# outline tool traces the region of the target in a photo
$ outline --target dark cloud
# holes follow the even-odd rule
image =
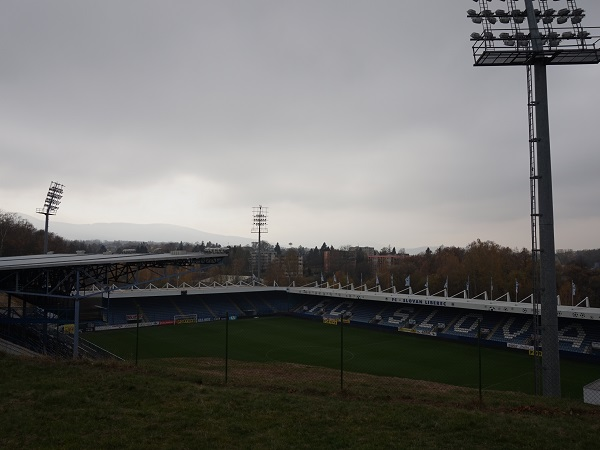
[[[30,1],[9,2],[0,18],[0,52],[4,57],[0,78],[0,149],[3,161],[0,171],[1,209],[30,213],[41,203],[50,179],[67,185],[60,218],[73,222],[125,221],[150,223],[171,222],[223,234],[249,234],[251,206],[262,203],[272,210],[271,239],[307,245],[320,241],[413,247],[424,245],[464,245],[479,237],[518,247],[529,245],[529,164],[525,68],[474,68],[468,36],[477,27],[465,18],[472,2],[439,2],[431,12],[418,2],[317,0],[125,1]],[[551,68],[549,79],[558,247],[600,247],[596,234],[599,182],[594,173],[600,165],[595,128],[597,66]],[[600,21],[600,4],[581,0],[589,22]]]

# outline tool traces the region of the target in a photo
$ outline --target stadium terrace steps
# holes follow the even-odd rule
[[[507,317],[492,337],[492,340],[495,340],[499,342],[507,342],[509,341],[514,344],[523,345],[529,345],[531,341],[531,337],[533,333],[532,320],[530,316],[520,316],[512,315]]]
[[[255,311],[255,313],[260,315],[265,313],[264,308],[259,307],[260,303],[251,301],[247,296],[243,295],[239,295],[236,300],[235,300],[240,310],[242,310],[246,315],[246,312]],[[272,309],[270,312],[274,312]]]
[[[319,318],[323,316],[337,317],[346,312],[351,313],[351,322],[379,327],[383,329],[402,330],[423,334],[435,333],[439,337],[477,340],[479,321],[481,321],[482,339],[491,343],[529,347],[532,341],[533,325],[531,316],[497,311],[478,311],[455,308],[361,300],[348,301],[321,296],[301,295],[291,295],[284,292],[258,292],[256,293],[184,295],[136,298],[145,320],[152,321],[172,321],[176,314],[197,314],[198,319],[219,319],[227,314],[240,317],[258,315],[268,315],[292,312],[306,317]],[[592,342],[600,342],[600,329],[595,322],[578,319],[559,318],[559,349],[572,354],[591,354],[600,355],[600,351],[592,348]],[[109,324],[123,324],[138,312],[138,304],[131,298],[110,299],[108,310]],[[382,318],[375,322],[377,316]]]
[[[351,320],[355,320],[361,322],[367,323],[371,323],[377,314],[373,314],[373,310],[371,306],[366,302],[355,302],[350,310],[352,314]]]

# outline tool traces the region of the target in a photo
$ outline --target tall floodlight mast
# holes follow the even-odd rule
[[[600,63],[600,52],[596,49],[600,38],[583,29],[581,23],[586,11],[577,7],[575,0],[555,0],[551,2],[556,8],[549,7],[549,0],[524,0],[524,10],[518,8],[519,0],[499,0],[506,5],[506,9],[491,10],[489,6],[490,0],[473,0],[478,6],[478,11],[469,8],[467,15],[474,23],[482,25],[483,31],[471,33],[474,66],[526,66],[527,74],[529,118],[530,178],[532,249],[534,272],[533,294],[534,350],[536,365],[536,392],[540,392],[540,385],[544,396],[560,397],[560,380],[554,230],[548,105],[546,68],[550,65],[595,64]],[[566,2],[566,7],[560,7],[560,1]]]
[[[253,222],[252,233],[258,233],[257,263],[257,277],[259,281],[261,278],[261,233],[267,233],[268,229],[266,228],[267,222],[267,207],[259,206],[253,208]]]
[[[65,186],[56,182],[52,181],[47,194],[43,208],[37,208],[36,213],[45,215],[45,223],[44,244],[43,253],[47,255],[48,249],[48,239],[49,215],[55,215],[61,202],[64,187]]]

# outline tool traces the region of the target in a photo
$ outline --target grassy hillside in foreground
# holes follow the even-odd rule
[[[203,373],[211,368],[211,360],[189,359],[140,368],[128,363],[98,363],[23,359],[0,354],[0,449],[101,448],[171,448],[252,449],[325,448],[488,449],[533,448],[556,449],[596,449],[600,425],[600,409],[569,400],[550,400],[511,393],[488,393],[481,408],[464,389],[429,385],[402,379],[360,375],[365,382],[355,381],[361,388],[344,392],[332,391],[299,377],[294,384],[295,389],[279,382],[271,366],[264,373],[264,365],[246,363],[235,372],[239,374],[226,385],[207,385],[202,382]],[[275,363],[279,370],[292,376],[302,368],[293,364]],[[384,383],[387,389],[384,395],[375,387]]]

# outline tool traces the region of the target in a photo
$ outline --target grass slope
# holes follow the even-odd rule
[[[157,358],[216,357],[215,364],[224,372],[226,329],[228,325],[228,360],[270,363],[285,362],[338,369],[338,378],[342,355],[341,351],[342,333],[341,327],[305,320],[274,317],[248,320],[212,322],[189,325],[154,327],[144,327],[129,329],[89,333],[84,337],[126,359],[135,359],[136,352],[142,364],[157,364]],[[479,387],[479,348],[475,345],[399,333],[381,332],[345,326],[343,332],[343,366],[345,371],[416,379],[473,388]],[[526,352],[482,347],[481,351],[482,371],[482,388],[486,390],[508,390],[534,393],[533,359]],[[563,396],[581,399],[583,386],[600,377],[600,365],[562,360],[561,371]]]
[[[186,357],[185,364],[180,360],[164,359],[162,363],[137,367],[129,363],[99,363],[20,359],[0,354],[0,449],[146,448],[277,449],[301,448],[312,449],[362,448],[447,449],[484,448],[489,450],[518,448],[571,449],[596,449],[600,425],[600,409],[569,400],[551,400],[514,393],[489,393],[480,409],[467,390],[419,383],[403,379],[354,374],[353,389],[332,391],[304,378],[300,366],[284,363],[246,363],[234,368],[236,374],[227,385],[207,385],[201,381],[212,369],[212,359]],[[324,380],[332,369],[321,368]],[[290,378],[296,387],[290,390]]]

